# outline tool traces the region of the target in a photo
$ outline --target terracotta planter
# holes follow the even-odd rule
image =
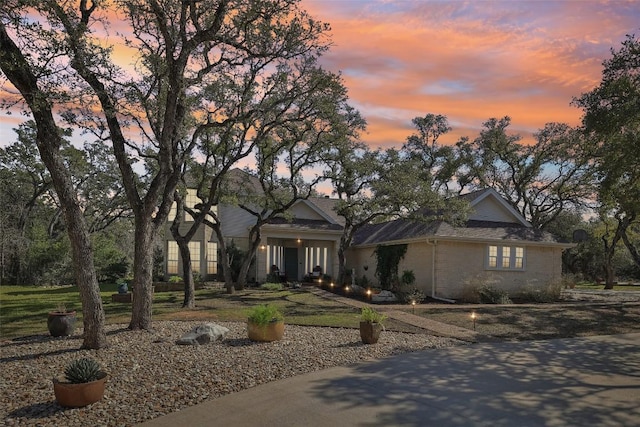
[[[285,325],[283,320],[271,322],[266,325],[261,325],[247,321],[247,330],[249,339],[253,341],[265,342],[269,342],[281,340],[284,334],[284,327]]]
[[[364,322],[360,322],[360,333],[361,339],[364,344],[374,344],[378,342],[381,333],[383,329],[383,325],[379,323]]]
[[[97,402],[103,398],[105,387],[105,383],[107,379],[107,374],[101,371],[99,380],[87,383],[73,383],[61,382],[57,379],[53,380],[55,398],[60,405],[66,407],[82,407]]]
[[[48,315],[47,323],[50,334],[54,337],[67,336],[72,335],[75,329],[76,316],[76,312],[75,311],[71,312],[67,312],[63,313],[59,312],[50,312]]]

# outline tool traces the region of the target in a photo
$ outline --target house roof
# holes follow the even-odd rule
[[[316,206],[316,208],[323,212],[326,215],[335,223],[344,226],[345,222],[345,218],[342,216],[337,214],[335,208],[340,199],[325,197],[309,197],[308,202]]]
[[[426,222],[407,220],[397,220],[388,222],[368,225],[359,230],[353,240],[353,245],[375,245],[383,243],[414,241],[421,239],[432,239],[478,241],[523,241],[554,245],[567,243],[557,239],[550,233],[521,225],[522,224],[471,220],[460,226],[453,226],[441,220]]]
[[[529,222],[503,198],[493,189],[488,188],[459,196],[468,202],[474,211],[463,225],[455,226],[441,220],[421,221],[402,219],[367,226],[358,231],[353,241],[353,245],[374,245],[385,243],[413,241],[423,239],[433,239],[471,241],[505,241],[526,242],[545,245],[559,245],[564,246],[568,244],[559,240],[550,233],[532,228]]]
[[[291,229],[331,230],[336,231],[341,231],[344,226],[337,224],[328,222],[323,220],[305,219],[297,219],[299,218],[288,219],[280,217],[276,217],[269,221],[266,226],[279,227]]]

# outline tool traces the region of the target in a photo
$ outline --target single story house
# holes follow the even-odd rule
[[[441,220],[424,222],[401,220],[369,225],[359,230],[347,254],[348,266],[355,269],[356,277],[366,276],[370,283],[375,283],[376,260],[375,251],[378,245],[407,245],[407,251],[399,266],[400,275],[405,270],[412,270],[416,278],[415,285],[428,296],[445,299],[458,299],[465,293],[465,288],[487,284],[511,293],[526,286],[541,288],[552,282],[560,280],[562,275],[562,251],[574,245],[559,240],[549,233],[535,229],[508,203],[494,189],[485,189],[461,196],[470,203],[471,212],[465,224],[455,227]]]

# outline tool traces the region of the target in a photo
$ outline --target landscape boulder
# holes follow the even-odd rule
[[[205,323],[205,324],[197,326],[188,333],[177,340],[177,344],[182,345],[201,345],[211,343],[209,342],[221,341],[225,338],[230,329],[213,323]]]
[[[392,292],[387,290],[384,290],[377,294],[375,294],[371,297],[372,302],[393,302],[397,301],[397,297]]]

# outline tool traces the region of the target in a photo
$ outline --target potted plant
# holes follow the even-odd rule
[[[62,303],[57,306],[56,310],[48,313],[47,323],[49,332],[53,337],[68,336],[72,335],[75,329],[76,315],[76,311],[68,311],[65,304]]]
[[[255,341],[268,342],[280,340],[284,334],[284,317],[280,311],[275,307],[271,305],[259,305],[252,308],[249,314],[247,325],[248,336],[250,340]]]
[[[104,393],[107,374],[101,370],[100,365],[94,359],[86,358],[83,358],[74,360],[68,364],[64,371],[65,381],[61,381],[57,378],[53,378],[54,392],[56,400],[61,406],[68,407],[82,407],[96,402],[102,399]]]
[[[370,307],[363,307],[361,313],[360,330],[360,334],[363,344],[374,344],[378,342],[380,334],[384,328],[383,324],[387,317],[387,316]]]

